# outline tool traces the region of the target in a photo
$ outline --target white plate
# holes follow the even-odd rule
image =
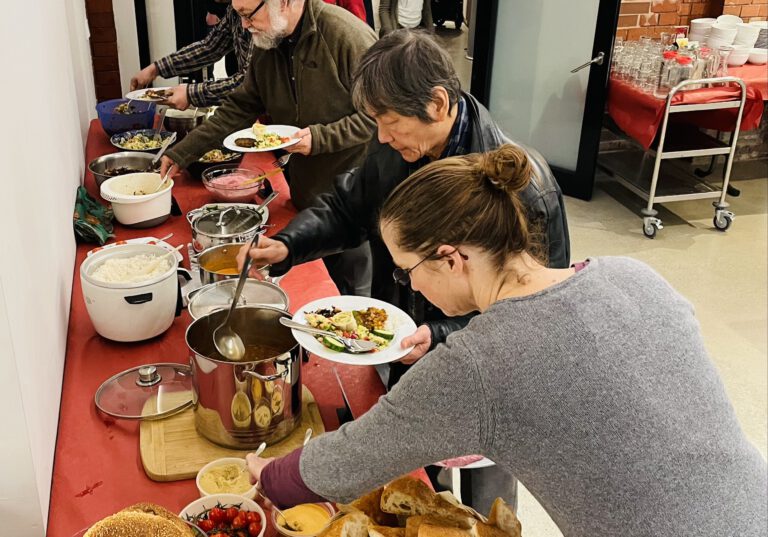
[[[248,138],[257,139],[250,127],[233,133],[225,138],[223,144],[229,150],[240,152],[263,152],[276,150],[294,145],[302,139],[300,138],[293,139],[277,146],[266,148],[249,148],[241,147],[235,144],[235,140],[239,138]],[[300,130],[298,127],[283,125],[265,125],[265,132],[274,133],[282,137],[291,137]]]
[[[113,247],[126,244],[155,244],[169,251],[175,251],[175,256],[178,262],[182,262],[183,258],[182,254],[176,250],[174,246],[162,240],[152,237],[143,237],[118,241],[95,248],[87,252],[87,257],[99,251]]]
[[[303,313],[334,307],[343,311],[356,310],[364,310],[371,306],[383,309],[388,313],[386,328],[396,335],[388,347],[377,352],[358,354],[334,351],[326,347],[316,340],[314,336],[296,330],[292,330],[293,335],[300,345],[310,352],[322,358],[339,363],[351,365],[374,365],[390,363],[407,355],[414,348],[401,349],[400,343],[403,338],[412,335],[417,329],[416,324],[406,313],[395,306],[373,298],[354,296],[337,296],[320,299],[307,304],[298,309],[293,317],[294,321],[303,324],[307,324]]]
[[[166,90],[172,90],[172,87],[160,87],[156,88],[145,88],[132,91],[126,94],[125,98],[144,101],[157,102],[165,100],[161,98],[144,98],[143,96],[145,92],[151,89],[155,91]]]

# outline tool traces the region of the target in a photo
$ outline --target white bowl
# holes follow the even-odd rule
[[[207,510],[219,505],[230,506],[239,504],[241,509],[247,511],[252,511],[258,513],[261,524],[261,531],[257,537],[263,537],[265,533],[267,525],[265,514],[260,506],[254,501],[237,495],[229,494],[218,494],[201,498],[190,503],[178,514],[184,520],[201,514]]]
[[[110,178],[102,183],[100,189],[101,197],[112,203],[114,215],[118,222],[124,225],[137,228],[146,228],[156,226],[165,221],[170,216],[171,208],[173,180],[170,180],[161,191],[153,192],[160,186],[162,179],[159,173],[134,173]]]
[[[735,25],[745,22],[740,17],[733,15],[726,14],[721,16],[717,17],[717,24],[724,26],[737,26]]]
[[[211,496],[213,493],[205,490],[201,484],[201,478],[205,473],[213,468],[227,464],[234,464],[240,467],[243,471],[247,472],[246,459],[233,457],[228,457],[226,458],[217,459],[207,464],[202,468],[199,471],[196,477],[196,485],[201,497]],[[255,484],[251,488],[244,492],[240,493],[232,493],[234,494],[251,500],[255,499],[257,493]]]
[[[768,29],[768,21],[752,21],[748,24],[759,27],[762,29]]]
[[[708,47],[715,53],[717,53],[721,47],[731,47],[730,43],[722,40],[718,40],[714,38],[709,37],[706,42]]]
[[[728,66],[736,67],[743,66],[747,61],[750,55],[750,51],[749,50],[745,51],[735,51],[730,54],[727,61]]]
[[[709,35],[711,37],[715,37],[720,39],[729,40],[734,40],[738,32],[736,28],[725,27],[720,27],[716,24],[711,27]]]
[[[768,49],[756,48],[751,50],[748,59],[750,63],[758,65],[762,65],[768,63]]]

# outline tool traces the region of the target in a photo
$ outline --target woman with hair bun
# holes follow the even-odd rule
[[[537,250],[535,230],[530,230],[517,196],[530,179],[531,169],[524,151],[507,144],[489,153],[447,158],[422,167],[394,190],[380,214],[380,232],[398,267],[393,277],[419,291],[450,316],[481,311],[471,322],[417,362],[388,394],[363,416],[279,460],[248,456],[249,468],[269,498],[281,507],[322,498],[345,502],[400,475],[436,461],[475,453],[485,455],[516,477],[533,493],[566,537],[765,535],[768,482],[765,460],[744,435],[715,368],[706,351],[691,304],[648,266],[628,258],[598,256],[566,269],[548,269]]]

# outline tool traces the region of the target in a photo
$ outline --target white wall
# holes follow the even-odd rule
[[[0,47],[3,51],[4,80],[23,80],[23,94],[19,94],[20,84],[0,83],[0,98],[5,104],[0,146],[4,154],[2,223],[5,230],[0,265],[0,376],[4,380],[0,396],[0,406],[4,411],[4,432],[0,437],[0,517],[3,535],[43,536],[47,517],[58,418],[75,252],[72,218],[76,190],[84,172],[84,142],[90,117],[94,116],[95,99],[84,2],[62,2],[55,0],[38,0],[34,2],[5,3],[0,26]],[[34,32],[29,25],[18,21],[34,21]]]
[[[175,22],[173,8],[173,2],[162,0],[150,0],[145,3],[146,7],[148,33],[149,39],[150,61],[155,61],[177,50],[176,39]],[[159,77],[154,82],[155,87],[174,85],[178,84],[178,77],[172,77],[170,80]]]
[[[134,3],[133,1],[114,1],[113,6],[114,20],[116,29],[118,56],[122,93],[124,94],[128,92],[130,88],[130,78],[144,66],[140,66],[138,41]]]

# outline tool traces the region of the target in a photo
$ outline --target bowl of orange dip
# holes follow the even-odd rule
[[[271,517],[273,525],[282,536],[289,537],[314,537],[323,531],[328,525],[332,517],[336,513],[334,507],[329,503],[309,503],[298,505],[288,509],[282,510],[283,517],[273,509]]]

